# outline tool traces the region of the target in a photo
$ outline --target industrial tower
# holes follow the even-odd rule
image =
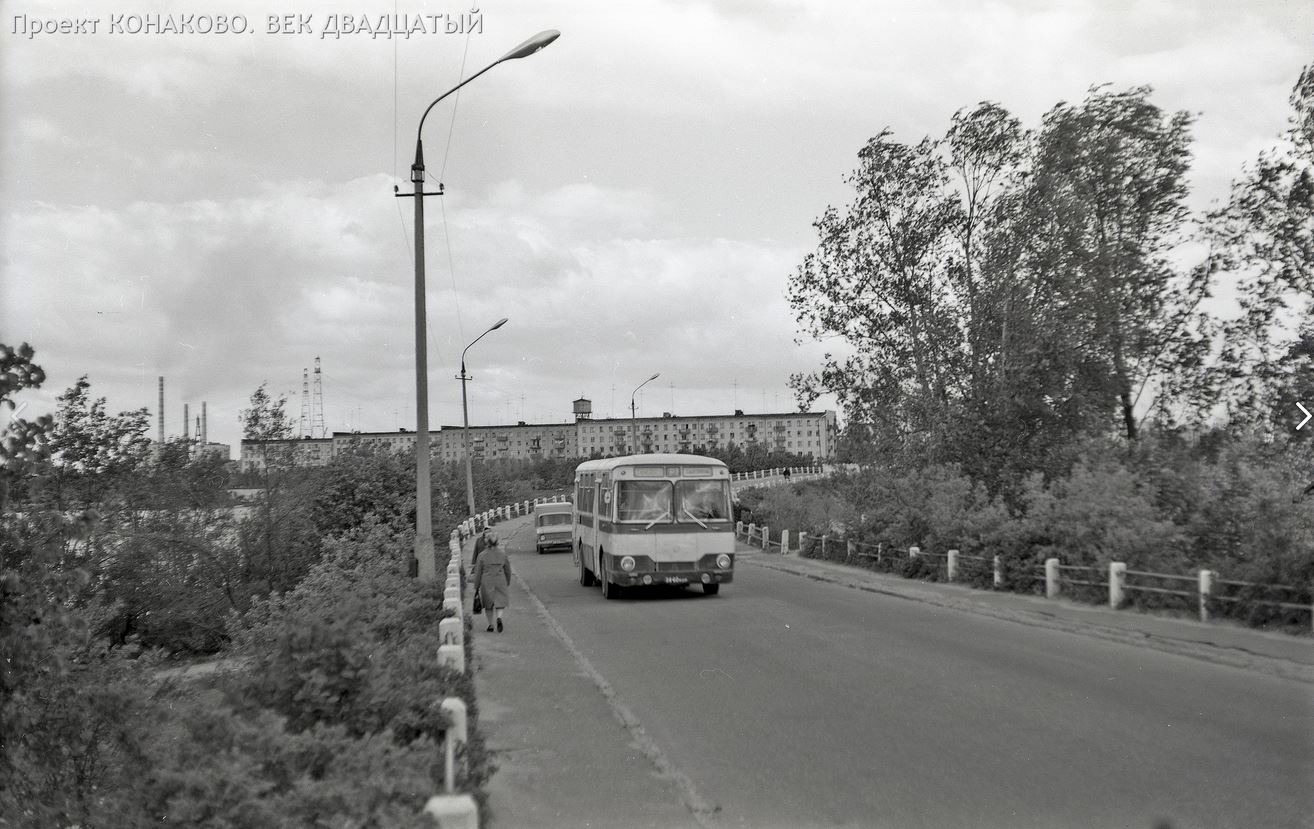
[[[322,379],[320,356],[316,356],[314,363],[314,380],[311,413],[312,417],[311,428],[313,438],[323,438],[327,437],[324,417]]]

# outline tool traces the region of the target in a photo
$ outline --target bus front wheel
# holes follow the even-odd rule
[[[600,582],[603,599],[612,600],[620,597],[621,588],[610,581],[607,576],[604,555],[600,550],[598,565],[598,579]]]
[[[594,584],[594,574],[587,568],[584,555],[581,548],[578,552],[579,560],[579,582],[581,586],[590,587]]]

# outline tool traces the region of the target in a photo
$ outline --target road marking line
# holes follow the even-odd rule
[[[716,825],[710,817],[720,811],[720,806],[710,803],[701,796],[691,780],[676,768],[657,744],[647,733],[638,719],[621,700],[606,678],[596,669],[525,581],[517,574],[513,574],[513,579],[529,598],[541,618],[576,661],[579,666],[600,690],[616,718],[629,732],[634,743],[657,769],[660,775],[670,780],[675,786],[683,803],[689,810],[698,824],[706,829],[714,829]]]

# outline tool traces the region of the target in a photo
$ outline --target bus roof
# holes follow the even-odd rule
[[[577,467],[576,473],[610,471],[620,467],[643,465],[677,465],[726,467],[725,463],[719,459],[689,454],[667,453],[653,453],[623,456],[586,461]]]

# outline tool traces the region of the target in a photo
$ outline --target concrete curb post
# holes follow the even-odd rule
[[[444,644],[439,646],[437,653],[438,659],[440,666],[446,666],[451,668],[459,673],[464,674],[465,670],[464,647],[460,645],[448,644]]]
[[[1198,576],[1199,604],[1199,617],[1202,622],[1207,622],[1209,619],[1208,599],[1212,591],[1212,586],[1215,574],[1213,570],[1201,569]]]
[[[743,533],[743,523],[740,519],[740,521],[736,521],[735,528],[735,535],[738,539]]]
[[[763,552],[769,552],[769,529],[767,525],[763,525],[761,529],[761,541]]]
[[[853,560],[856,550],[856,543],[852,540],[846,540],[846,563]]]
[[[443,617],[439,623],[439,629],[440,643],[443,645],[463,645],[463,621],[458,617]]]
[[[788,555],[790,551],[789,544],[790,538],[790,534],[788,530],[782,530],[781,535],[781,556]]]
[[[917,558],[920,554],[920,548],[917,546],[913,546],[909,548],[909,558],[913,559]]]
[[[1124,562],[1110,562],[1109,577],[1109,605],[1111,609],[1119,609],[1124,601],[1126,573],[1127,567]]]
[[[804,556],[806,551],[809,539],[809,534],[800,530],[798,540],[798,549],[800,557]]]
[[[478,829],[479,825],[478,809],[473,797],[467,794],[459,795],[443,795],[431,797],[424,808],[424,813],[433,819],[434,825],[440,829]]]
[[[1045,571],[1046,591],[1046,598],[1053,599],[1058,597],[1060,593],[1059,570],[1059,559],[1055,558],[1050,558],[1045,561],[1044,567]]]
[[[958,567],[958,560],[959,550],[952,549],[947,552],[947,562],[946,566],[947,572],[947,580],[951,582],[955,581]]]
[[[451,610],[454,616],[459,619],[463,619],[463,608],[461,599],[459,597],[455,598],[444,598],[442,605],[443,609]]]
[[[998,554],[993,557],[993,587],[998,590],[1002,585],[1002,563],[1001,558]]]
[[[445,789],[448,794],[455,794],[456,751],[458,744],[465,744],[468,740],[468,720],[466,703],[458,697],[446,697],[440,704],[441,710],[450,718],[451,724],[444,735],[445,771]]]
[[[748,527],[746,538],[746,542],[750,547],[757,533],[757,527],[755,523],[750,523]]]

